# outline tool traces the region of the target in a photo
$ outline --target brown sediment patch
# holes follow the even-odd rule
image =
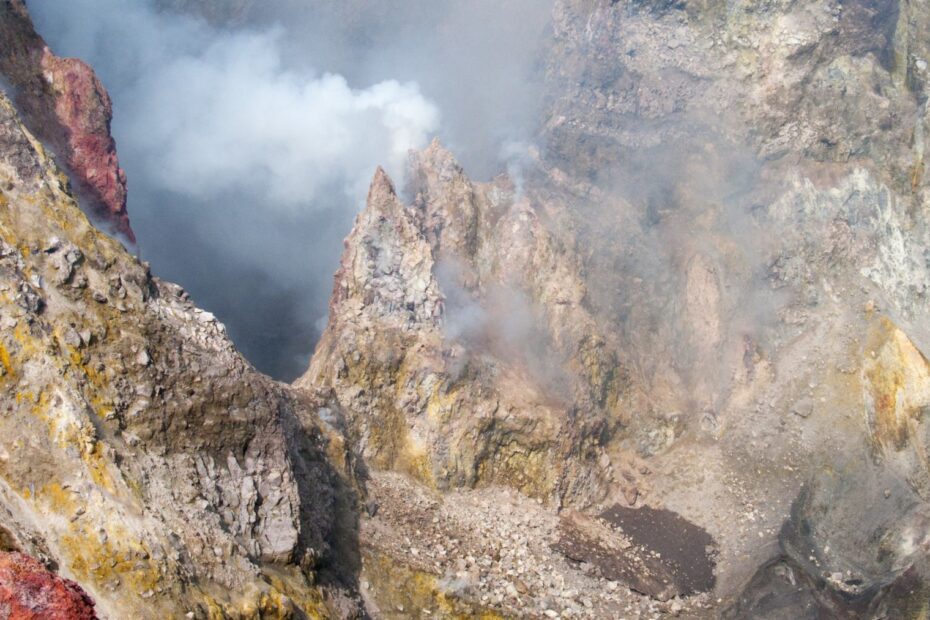
[[[614,505],[595,518],[574,512],[564,514],[559,527],[559,541],[553,546],[569,559],[594,565],[605,579],[622,582],[634,590],[661,600],[714,589],[715,545],[713,538],[702,528],[671,511],[646,507],[635,509]]]

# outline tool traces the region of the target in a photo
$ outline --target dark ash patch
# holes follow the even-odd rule
[[[712,590],[715,584],[715,542],[707,531],[670,510],[645,507],[634,509],[616,505],[594,518],[576,512],[563,515],[559,528],[560,538],[553,547],[571,560],[592,564],[605,579],[622,582],[632,589],[660,600]]]

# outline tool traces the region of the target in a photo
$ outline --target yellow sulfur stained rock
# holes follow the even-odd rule
[[[540,210],[525,197],[518,198],[506,178],[484,185],[470,181],[449,152],[437,142],[412,157],[409,177],[414,180],[413,204],[403,204],[386,174],[379,170],[371,184],[367,207],[359,216],[346,244],[331,303],[330,320],[307,372],[295,385],[329,394],[346,415],[361,454],[377,469],[402,471],[437,489],[505,483],[546,501],[592,502],[605,493],[607,475],[598,463],[603,447],[601,431],[621,418],[625,371],[585,306],[578,258],[546,224]]]
[[[930,403],[930,364],[905,333],[885,317],[874,323],[865,347],[865,357],[863,365],[863,375],[866,392],[868,421],[873,441],[884,450],[899,451],[909,446],[923,452],[923,447],[917,434],[917,427],[921,424],[924,410]]]
[[[355,485],[343,438],[333,429],[322,430],[315,403],[257,373],[235,350],[221,326],[181,296],[178,288],[158,280],[117,242],[93,228],[77,205],[55,163],[22,125],[9,101],[0,94],[0,183],[5,187],[0,215],[0,432],[0,503],[11,545],[55,563],[63,575],[78,581],[94,599],[101,614],[114,618],[220,617],[251,618],[332,617],[326,600],[336,599],[347,613],[358,606],[351,583],[337,579],[322,589],[313,582],[317,564],[351,551],[352,536],[335,533],[337,527],[350,529]],[[260,573],[266,567],[288,568],[289,596],[271,587]]]

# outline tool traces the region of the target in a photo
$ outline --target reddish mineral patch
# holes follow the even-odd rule
[[[65,130],[65,144],[56,145],[66,156],[68,166],[82,196],[98,214],[114,225],[118,231],[134,241],[126,209],[126,179],[124,171],[120,168],[114,141],[110,134],[112,107],[109,96],[90,66],[78,59],[57,57],[46,47],[43,52],[41,65],[45,78],[49,81],[55,95],[54,114]]]
[[[47,570],[35,559],[18,552],[0,552],[0,618],[12,620],[96,620],[93,601],[76,582],[61,578]]]
[[[79,59],[55,57],[35,30],[21,0],[0,3],[0,40],[4,40],[4,48],[0,52],[0,72],[13,88],[16,102],[29,129],[56,153],[62,166],[69,172],[82,204],[94,217],[131,241],[135,241],[126,209],[126,177],[120,166],[110,128],[112,109],[110,98],[92,69]]]

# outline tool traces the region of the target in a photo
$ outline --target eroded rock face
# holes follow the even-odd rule
[[[61,578],[50,572],[36,560],[24,554],[15,552],[0,552],[0,615],[6,618],[22,620],[97,620],[92,599],[73,581]]]
[[[472,183],[447,151],[436,142],[424,152],[412,155],[409,192],[414,202],[405,205],[383,172],[376,174],[367,204],[350,235],[334,287],[329,324],[307,373],[296,385],[328,393],[347,414],[362,452],[372,467],[403,470],[439,488],[504,483],[546,500],[592,501],[605,494],[610,460],[603,450],[604,434],[622,418],[623,374],[585,306],[585,287],[579,276],[580,263],[570,242],[551,232],[544,208],[529,196],[520,196],[506,177],[487,184]]]
[[[117,242],[94,229],[66,190],[68,181],[21,123],[9,100],[0,99],[0,253],[0,433],[4,438],[0,460],[0,520],[16,547],[54,561],[65,576],[78,580],[94,597],[101,612],[112,617],[154,617],[226,615],[250,617],[267,614],[289,617],[303,612],[347,616],[353,608],[353,478],[341,436],[316,417],[317,403],[257,373],[235,350],[215,317],[194,307],[179,287],[157,280]]]
[[[715,594],[734,617],[815,617],[821,613],[913,615],[913,595],[927,578],[921,557],[926,506],[925,378],[928,185],[924,174],[926,17],[909,5],[860,3],[646,3],[579,0],[555,3],[548,70],[550,113],[539,135],[542,153],[528,153],[516,183],[500,178],[489,184],[471,183],[437,146],[413,157],[406,201],[387,190],[389,209],[368,207],[349,238],[325,337],[301,386],[317,386],[346,412],[356,440],[376,468],[406,471],[441,488],[503,483],[545,498],[553,486],[538,470],[585,483],[561,496],[667,507],[707,530],[719,544]],[[511,448],[543,456],[544,469],[509,459],[544,491],[495,467],[474,467],[475,453],[504,463]],[[459,403],[450,415],[433,392],[437,383]],[[631,452],[646,464],[616,471]],[[588,541],[591,549],[610,548],[610,535]],[[540,448],[554,435],[571,448]]]
[[[610,160],[634,163],[643,152],[669,141],[680,143],[699,132],[719,126],[732,135],[743,134],[764,159],[775,160],[792,153],[817,161],[846,162],[870,158],[896,180],[908,184],[916,163],[907,148],[915,119],[923,113],[923,92],[927,78],[927,15],[916,6],[899,2],[688,2],[668,3],[639,1],[561,0],[554,5],[554,41],[548,70],[554,101],[545,131],[550,149],[568,165],[601,173],[608,172]]]
[[[620,336],[620,359],[635,371],[634,382],[648,398],[635,406],[628,432],[655,471],[649,496],[706,526],[722,544],[717,593],[743,592],[735,617],[917,616],[915,599],[927,578],[921,555],[926,507],[925,408],[927,185],[925,174],[927,14],[909,3],[739,2],[556,2],[547,77],[553,102],[541,136],[549,179],[565,188],[578,230],[591,248],[584,261],[586,278],[594,314]],[[752,560],[741,570],[738,548]],[[744,576],[759,571],[748,586]]]
[[[110,128],[112,105],[108,94],[90,66],[78,59],[57,57],[35,31],[22,0],[4,0],[0,5],[0,38],[3,42],[3,51],[0,55],[0,73],[12,89],[14,99],[21,111],[28,127],[59,159],[59,163],[70,175],[83,207],[105,227],[121,235],[131,242],[135,242],[126,207],[127,200],[126,177],[120,166]]]
[[[233,350],[212,317],[193,308],[178,289],[155,279],[81,220],[42,150],[4,109],[3,264],[0,432],[10,439],[0,457],[3,540],[61,564],[110,612],[214,612],[245,615],[316,608],[326,593],[332,615],[352,610],[351,576],[358,570],[350,495],[354,448],[374,471],[361,532],[371,608],[402,617],[418,605],[434,612],[618,617],[674,612],[697,618],[921,617],[926,600],[930,473],[924,415],[928,404],[928,183],[924,169],[929,14],[918,4],[894,2],[672,2],[561,0],[555,3],[546,73],[549,111],[538,136],[541,152],[529,151],[514,177],[474,183],[438,143],[413,156],[404,192],[379,171],[347,244],[333,292],[328,329],[296,391],[258,376]],[[601,499],[673,511],[701,529],[688,539],[716,542],[716,571],[702,562],[699,583],[676,584],[666,564],[648,560],[659,583],[636,582],[631,539],[583,512],[555,514],[555,507],[589,508]],[[235,21],[245,3],[171,2]],[[659,604],[633,594],[614,579],[664,598],[714,586],[714,592]],[[94,103],[67,122],[95,127]],[[566,531],[582,542],[552,549]]]

